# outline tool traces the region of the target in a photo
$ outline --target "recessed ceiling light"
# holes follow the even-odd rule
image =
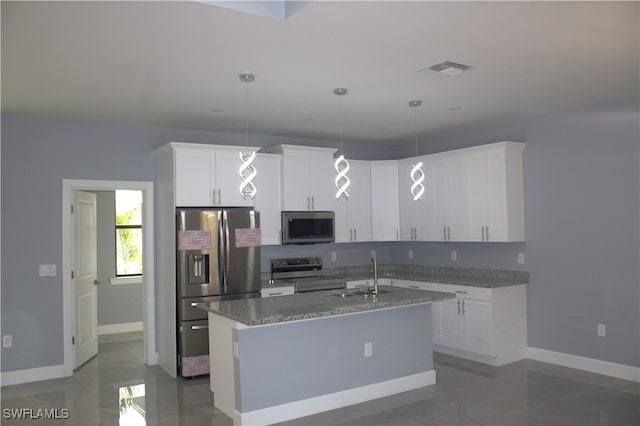
[[[472,69],[471,66],[450,61],[446,61],[424,68],[418,70],[418,72],[429,74],[433,74],[433,73],[449,77],[455,76]]]

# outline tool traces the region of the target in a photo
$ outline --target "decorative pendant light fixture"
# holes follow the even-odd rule
[[[249,142],[249,83],[255,81],[255,75],[247,73],[239,75],[239,79],[246,84],[246,96],[245,100],[246,108],[246,126],[245,130],[246,136],[246,142],[247,150],[239,153],[242,164],[240,166],[238,171],[242,181],[239,187],[240,193],[243,199],[253,199],[257,192],[257,190],[253,182],[257,174],[257,171],[254,164],[256,153],[248,150]]]
[[[343,116],[342,111],[342,96],[346,95],[349,91],[345,88],[337,88],[332,92],[336,95],[340,97],[340,156],[335,160],[334,167],[336,171],[336,176],[334,181],[336,188],[336,192],[335,196],[337,200],[343,197],[348,200],[349,196],[347,189],[350,184],[350,180],[347,174],[350,168],[348,160],[344,157],[343,140],[343,124],[342,120]]]
[[[410,174],[412,182],[411,188],[410,190],[414,201],[420,200],[425,190],[423,183],[425,176],[422,168],[423,164],[421,161],[417,161],[412,167]],[[412,100],[408,102],[410,107],[414,108],[414,118],[413,116],[415,135],[415,146],[416,158],[418,155],[418,137],[416,113],[416,108],[422,105],[422,100]]]

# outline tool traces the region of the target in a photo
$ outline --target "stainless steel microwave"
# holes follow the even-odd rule
[[[282,244],[303,244],[326,243],[335,242],[335,213],[332,211],[282,211]]]

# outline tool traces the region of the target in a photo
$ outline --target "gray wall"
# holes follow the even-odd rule
[[[459,260],[455,266],[529,270],[531,282],[528,289],[528,321],[530,346],[639,367],[640,353],[639,224],[639,98],[634,98],[543,117],[436,136],[421,142],[420,154],[505,140],[524,141],[525,205],[527,242],[510,244],[373,243],[324,245],[310,250],[309,254],[321,254],[330,266],[330,251],[337,251],[339,266],[368,263],[368,250],[376,248],[383,260],[403,261],[409,246],[414,248],[417,263],[450,265],[450,249],[456,247]],[[170,141],[244,145],[244,135],[238,135],[100,122],[32,117],[2,114],[2,334],[13,334],[15,347],[2,350],[2,372],[63,364],[62,330],[61,227],[62,178],[153,181],[152,150]],[[359,147],[345,144],[347,157],[366,159],[396,158],[413,155],[412,144]],[[332,146],[331,142],[303,141],[271,137],[252,137],[251,145],[266,146],[282,143]],[[273,247],[263,250],[263,269],[269,258],[296,252],[292,247]],[[37,277],[37,264],[57,263],[58,277]],[[607,324],[607,338],[596,337],[596,323]],[[517,252],[526,251],[526,265],[516,265]]]
[[[421,154],[505,140],[525,142],[524,167],[526,243],[488,244],[401,243],[393,253],[393,261],[407,263],[407,248],[414,248],[415,264],[526,270],[531,274],[528,289],[528,346],[640,367],[640,224],[640,148],[640,110],[638,97],[572,111],[501,125],[439,135],[422,142]],[[390,152],[400,157],[411,154],[413,146],[407,144],[394,147]],[[596,337],[597,323],[607,324],[607,337]],[[525,265],[517,265],[518,252],[525,252]],[[449,255],[452,248],[458,251],[458,262],[452,262]]]
[[[124,284],[112,285],[109,280],[116,276],[115,265],[116,261],[115,244],[115,191],[93,191],[97,196],[97,278],[100,282],[97,291],[97,317],[98,326],[137,322],[143,322],[143,288],[142,283],[136,284]]]
[[[11,371],[63,364],[62,261],[62,179],[85,179],[124,181],[154,181],[152,150],[171,141],[232,145],[245,145],[245,134],[232,134],[92,121],[29,116],[3,113],[1,117],[2,141],[1,171],[2,175],[2,212],[1,335],[13,334],[13,348],[2,349],[1,371]],[[264,136],[251,136],[250,144],[256,146],[269,146],[283,143],[324,146],[338,146],[336,141],[316,141]],[[386,157],[386,146],[372,145],[362,150],[361,159],[379,159]],[[38,277],[38,264],[57,264],[58,274],[54,277]],[[345,142],[345,152],[348,157],[357,149]]]

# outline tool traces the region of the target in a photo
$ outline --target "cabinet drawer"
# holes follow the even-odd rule
[[[288,286],[284,287],[278,287],[262,289],[261,292],[261,297],[271,297],[289,295],[293,295],[295,292],[293,286]]]
[[[479,287],[457,285],[447,284],[439,284],[439,291],[454,293],[460,298],[488,301],[492,301],[492,289]]]

